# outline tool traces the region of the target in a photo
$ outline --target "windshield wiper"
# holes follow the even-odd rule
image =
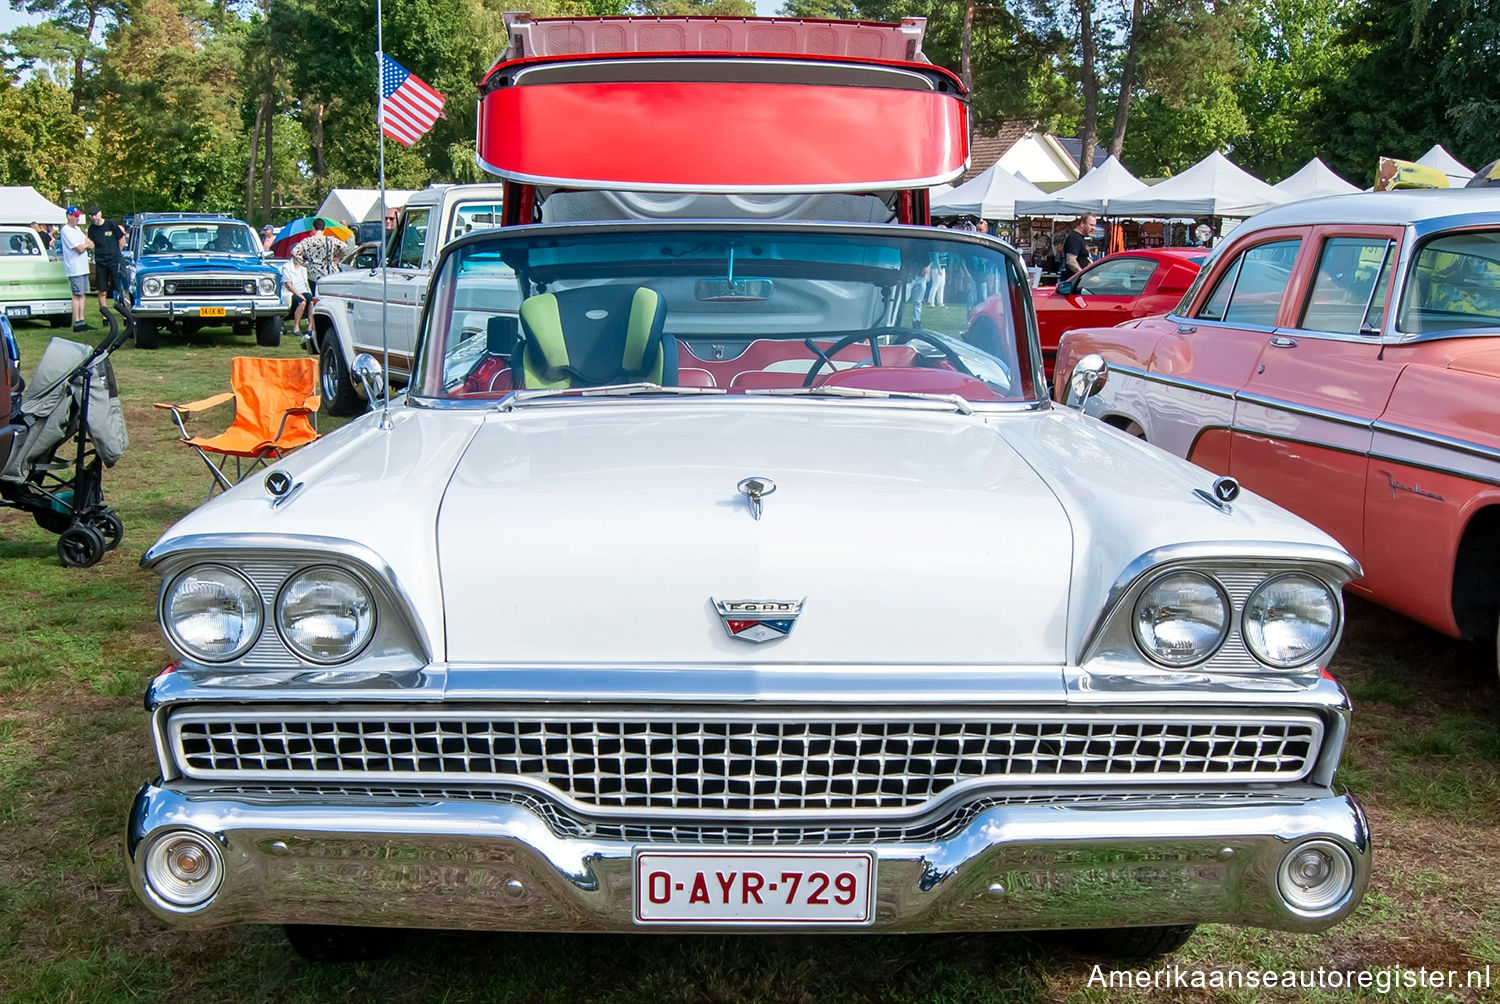
[[[943,394],[846,387],[836,385],[810,388],[762,388],[746,389],[746,395],[788,396],[827,396],[851,398],[904,399],[938,402],[948,404],[964,415],[972,415],[974,410],[966,398],[956,394]]]
[[[508,411],[520,405],[539,400],[563,397],[620,397],[654,395],[686,396],[699,395],[724,395],[728,391],[718,388],[683,386],[664,386],[648,382],[630,384],[553,389],[516,390],[504,397],[497,405],[497,410]]]

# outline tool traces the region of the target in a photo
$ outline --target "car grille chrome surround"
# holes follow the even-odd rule
[[[877,812],[909,815],[925,811],[937,801],[976,787],[1028,785],[1292,782],[1306,777],[1314,766],[1323,738],[1323,722],[1313,713],[1260,714],[1238,710],[1186,713],[997,712],[987,716],[956,712],[886,717],[785,709],[759,714],[601,712],[597,709],[427,709],[285,708],[214,710],[192,707],[173,711],[165,722],[171,760],[186,778],[205,781],[263,783],[275,780],[364,785],[400,782],[489,784],[536,789],[586,813],[723,815],[776,811],[812,815]]]
[[[234,277],[162,277],[164,284],[170,282],[174,288],[169,295],[190,297],[197,296],[220,296],[243,297],[254,293],[254,285],[257,275]],[[252,284],[251,292],[247,293],[244,286],[248,282]]]

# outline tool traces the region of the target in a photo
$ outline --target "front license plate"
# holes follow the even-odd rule
[[[226,309],[223,307],[213,307],[205,306],[199,308],[198,313],[200,317],[222,317],[226,316]]]
[[[642,924],[770,924],[857,925],[871,922],[871,893],[875,872],[873,855],[867,852],[809,853],[714,853],[640,850],[635,856],[635,920]]]
[[[4,309],[4,313],[6,317],[11,317],[22,318],[29,317],[31,313],[31,307],[28,305],[7,305]]]

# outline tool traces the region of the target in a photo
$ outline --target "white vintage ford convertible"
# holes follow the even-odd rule
[[[1342,631],[1341,588],[1359,568],[1328,536],[1238,487],[1048,399],[1022,261],[1012,248],[981,235],[924,227],[926,175],[874,156],[848,192],[817,176],[829,161],[791,156],[773,185],[734,175],[742,158],[639,167],[681,177],[561,176],[540,142],[512,147],[482,131],[481,156],[507,179],[509,225],[448,244],[435,269],[409,392],[384,403],[374,359],[359,364],[374,410],[181,520],[143,558],[161,578],[160,625],[177,655],[146,696],[161,772],[136,797],[127,832],[133,884],[153,914],[180,928],[279,922],[304,953],[327,955],[385,944],[369,929],[417,927],[589,931],[856,931],[1089,930],[1124,954],[1170,951],[1201,921],[1322,930],[1354,909],[1370,873],[1370,839],[1360,806],[1333,784],[1350,708],[1327,667]],[[724,107],[714,87],[752,89],[779,72],[825,100],[876,117],[914,93],[954,130],[933,171],[951,178],[965,161],[962,90],[909,47],[884,60],[828,62],[780,51],[636,65],[621,55],[546,57],[542,22],[516,23],[512,53],[485,86],[552,122],[551,89],[624,81],[645,108],[665,88],[681,116]],[[1074,373],[1083,396],[1107,374],[1086,361]],[[658,113],[641,129],[712,129]],[[829,139],[817,129],[781,141],[813,148]],[[921,295],[942,271],[948,307]]]

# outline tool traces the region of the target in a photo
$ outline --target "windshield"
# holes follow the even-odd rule
[[[444,398],[498,398],[517,389],[565,390],[642,383],[726,393],[807,391],[956,395],[973,402],[1029,401],[1037,397],[1035,326],[1026,281],[1011,258],[989,243],[911,235],[911,229],[892,227],[876,232],[678,229],[500,235],[456,249],[447,256],[435,283],[416,386],[422,395]]]
[[[259,240],[249,226],[241,222],[209,223],[195,221],[189,222],[150,224],[143,226],[140,247],[142,256],[199,251],[246,254],[257,254],[260,248]]]

